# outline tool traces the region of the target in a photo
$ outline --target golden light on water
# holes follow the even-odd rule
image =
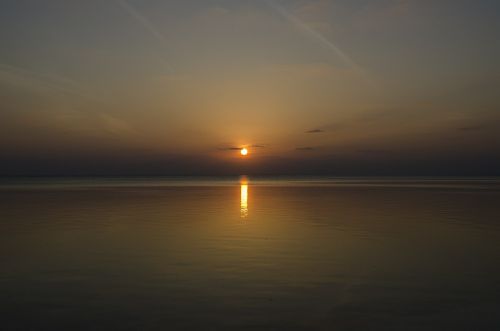
[[[245,175],[240,180],[240,214],[241,218],[246,218],[248,215],[248,181]]]
[[[242,218],[244,218],[248,216],[248,185],[246,184],[241,184],[241,189],[240,187],[241,192],[240,205],[240,214]]]

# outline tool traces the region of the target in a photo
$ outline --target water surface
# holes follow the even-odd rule
[[[0,185],[0,316],[2,330],[431,330],[500,330],[500,183],[497,179],[417,179],[267,178],[149,178],[115,179],[29,179],[1,180]]]

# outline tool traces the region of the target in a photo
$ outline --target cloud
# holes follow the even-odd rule
[[[83,87],[75,81],[65,76],[54,73],[42,73],[25,68],[3,63],[0,63],[0,82],[5,82],[11,85],[25,86],[37,89],[41,89],[55,91],[65,94],[69,94],[74,96],[78,96],[83,98],[92,99],[92,97],[87,93],[83,91]]]
[[[329,17],[332,7],[332,2],[329,0],[317,0],[315,1],[310,1],[303,3],[299,4],[296,8],[293,9],[293,13],[296,17],[300,18],[301,21],[306,22],[308,26],[317,31],[321,33],[332,33],[332,25]]]
[[[260,144],[255,144],[253,145],[249,145],[251,146],[245,145],[241,147],[230,146],[228,147],[221,147],[217,148],[218,150],[223,151],[234,151],[238,150],[238,151],[242,149],[243,147],[247,146],[251,148],[266,148],[266,145]]]
[[[239,147],[221,147],[217,148],[218,150],[223,151],[230,151],[241,150],[241,148]]]
[[[141,13],[132,6],[125,0],[116,0],[117,3],[127,12],[139,23],[147,30],[149,31],[152,36],[162,43],[166,43],[166,39],[162,33],[151,23],[149,19],[148,19]]]
[[[159,31],[151,21],[145,16],[135,8],[126,1],[128,0],[115,0],[117,4],[129,14],[133,18],[158,41],[162,45],[167,44],[167,40],[163,33]],[[171,67],[164,58],[163,56],[158,54],[159,58],[162,63],[168,70],[172,71]]]
[[[299,151],[311,151],[315,150],[315,148],[311,147],[297,147],[296,150]]]
[[[311,133],[309,134],[316,133],[321,133],[325,132],[324,130],[320,129],[311,129],[313,130],[309,130],[304,133]]]
[[[297,16],[309,18],[314,18],[318,17],[323,16],[329,11],[331,4],[330,0],[318,0],[314,1],[310,1],[302,3],[294,10]]]
[[[273,0],[268,0],[267,4],[278,12],[282,16],[286,19],[310,38],[316,41],[324,47],[329,50],[337,57],[341,59],[344,63],[363,76],[366,76],[363,68],[359,65],[346,53],[340,48],[334,42],[329,40],[322,34],[303,21],[299,18],[288,11],[283,7],[279,5]]]

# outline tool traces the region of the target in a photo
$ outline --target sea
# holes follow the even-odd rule
[[[387,330],[500,330],[500,178],[371,178],[234,176],[230,177],[79,178],[0,178],[0,330]]]

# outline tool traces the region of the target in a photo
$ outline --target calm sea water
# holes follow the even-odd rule
[[[426,179],[230,178],[161,178],[157,179],[22,179],[0,181],[0,329],[5,330],[500,330],[500,179]]]

